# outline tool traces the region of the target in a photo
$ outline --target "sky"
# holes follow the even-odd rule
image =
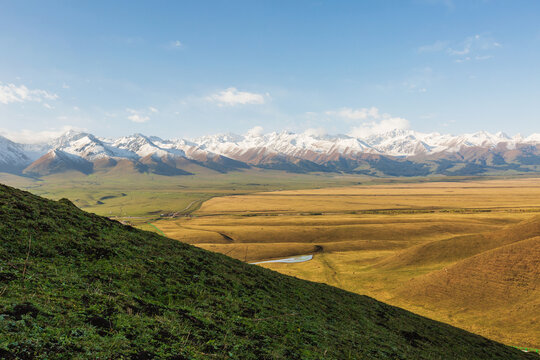
[[[140,133],[168,138],[191,138],[209,134],[283,131],[341,134],[364,136],[396,128],[456,134],[484,131],[528,135],[540,131],[540,0],[477,0],[247,1],[110,1],[0,0],[0,134],[19,142],[35,142],[55,136],[69,129],[84,130],[105,138]]]

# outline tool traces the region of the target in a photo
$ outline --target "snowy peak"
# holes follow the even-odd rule
[[[495,134],[491,134],[484,131],[476,132],[477,133],[463,135],[464,142],[469,146],[479,146],[492,147],[498,144],[503,142],[507,142],[511,140],[505,133],[499,132]]]
[[[5,170],[12,169],[23,168],[31,162],[30,157],[26,154],[22,145],[15,143],[4,137],[0,136],[0,171]]]
[[[49,144],[51,148],[61,148],[67,146],[73,142],[78,140],[84,137],[92,137],[93,139],[93,135],[83,132],[81,132],[73,130],[69,130],[59,137],[50,142]]]
[[[532,134],[524,139],[523,142],[526,143],[536,144],[540,144],[540,133],[534,133],[536,134]]]
[[[376,149],[381,153],[396,156],[405,156],[422,154],[431,152],[432,147],[423,141],[426,136],[423,134],[417,133],[411,130],[394,130],[387,133],[372,135],[366,138],[365,140],[367,144]]]
[[[157,137],[152,137],[152,139],[141,134],[135,134],[130,136],[117,139],[112,144],[115,148],[127,151],[141,157],[146,157],[150,155],[157,157],[170,156],[168,155],[179,156],[185,156],[185,152],[172,146],[165,146],[164,148],[158,145],[166,143],[163,140]]]
[[[81,136],[74,137],[69,141],[63,141],[61,146],[54,147],[54,149],[62,150],[66,153],[82,157],[83,158],[92,161],[105,158],[114,157],[121,157],[130,158],[134,157],[134,154],[114,147],[95,137],[89,134],[81,134]]]
[[[378,152],[363,141],[363,140],[346,136],[320,136],[304,133],[297,134],[286,131],[281,132],[274,132],[262,135],[248,134],[244,136],[227,134],[227,135],[208,136],[193,140],[203,149],[219,154],[227,156],[233,154],[237,156],[252,152],[256,149],[264,149],[267,154],[277,154],[291,156],[296,156],[308,152],[329,154],[334,152],[343,153]]]
[[[50,143],[50,148],[60,150],[66,153],[78,156],[90,161],[109,158],[114,158],[139,159],[150,155],[160,157],[170,155],[184,156],[184,151],[172,148],[167,150],[162,148],[153,141],[163,141],[159,138],[155,137],[150,138],[141,134],[137,134],[112,140],[104,139],[100,139],[91,134],[80,132],[70,131]]]

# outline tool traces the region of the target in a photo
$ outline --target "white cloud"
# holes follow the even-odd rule
[[[170,43],[170,48],[179,48],[183,47],[183,45],[179,40],[175,40]]]
[[[57,138],[65,133],[70,130],[84,131],[84,129],[77,128],[68,125],[58,129],[39,131],[25,129],[18,131],[12,131],[4,129],[0,129],[0,135],[4,136],[12,141],[19,143],[28,144],[34,144],[45,143]]]
[[[221,106],[233,106],[237,105],[258,104],[265,104],[265,95],[260,94],[240,91],[233,87],[231,87],[212,95],[206,98],[210,101],[217,102]]]
[[[358,126],[352,128],[349,134],[351,136],[363,138],[376,134],[380,134],[388,132],[393,130],[408,129],[410,126],[410,122],[404,118],[394,117],[382,118],[384,119],[370,121],[362,123]]]
[[[150,117],[144,113],[143,112],[128,108],[126,108],[126,110],[130,115],[127,116],[128,119],[133,122],[138,123],[142,123],[146,122],[150,120]]]
[[[471,60],[471,57],[467,56],[468,57],[464,57],[459,59],[454,60],[454,62],[459,63],[463,63]]]
[[[320,127],[318,128],[309,128],[304,131],[304,134],[315,137],[321,137],[327,135],[327,130],[321,127]]]
[[[473,53],[485,51],[497,48],[502,46],[502,45],[488,36],[476,34],[476,35],[468,37],[455,48],[450,48],[447,50],[450,55],[459,56],[467,55]]]
[[[480,34],[467,37],[464,41],[459,42],[455,42],[452,44],[446,41],[439,40],[429,45],[425,45],[418,48],[418,52],[422,53],[433,52],[445,52],[449,55],[456,58],[455,62],[461,63],[472,60],[486,60],[494,57],[486,52],[502,47],[502,45],[489,36]]]
[[[142,123],[146,122],[150,120],[150,117],[141,115],[139,114],[133,114],[128,116],[128,119],[134,122],[138,123]]]
[[[256,126],[248,130],[246,134],[253,137],[259,137],[263,135],[264,134],[264,130],[263,127],[259,126]]]
[[[361,108],[359,109],[345,108],[335,111],[328,111],[324,113],[327,115],[340,117],[349,120],[364,120],[370,118],[375,118],[379,117],[379,110],[374,107],[369,108]]]
[[[54,100],[58,99],[58,95],[48,92],[44,90],[36,89],[28,89],[25,85],[21,85],[17,86],[11,83],[9,84],[4,84],[0,82],[0,103],[5,104],[25,102],[31,101],[34,102],[42,102],[45,100]]]
[[[374,107],[369,108],[361,108],[359,109],[345,108],[335,111],[328,111],[324,114],[334,117],[338,117],[344,119],[348,122],[354,121],[358,123],[350,130],[349,134],[350,136],[363,138],[375,134],[379,134],[398,129],[408,129],[410,125],[409,121],[400,117],[394,117],[387,113],[381,113],[378,108]]]
[[[150,112],[155,113],[159,113],[159,110],[157,108],[153,107],[150,107],[148,108]]]

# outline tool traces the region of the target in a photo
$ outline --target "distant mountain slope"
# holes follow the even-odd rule
[[[300,173],[315,172],[333,172],[356,173],[375,176],[425,176],[431,174],[463,176],[497,172],[540,172],[540,133],[524,138],[518,135],[511,138],[503,133],[492,134],[484,132],[454,136],[435,133],[426,134],[408,130],[395,130],[362,138],[345,135],[317,135],[311,132],[295,133],[285,131],[262,134],[249,133],[245,135],[226,134],[206,136],[191,140],[181,139],[164,140],[158,137],[135,134],[114,139],[99,138],[84,132],[69,131],[48,144],[16,144],[0,137],[0,171],[18,173],[36,159],[50,151],[60,151],[100,165],[95,167],[96,171],[107,171],[107,167],[100,166],[108,159],[130,161],[136,170],[167,175],[187,175],[195,168],[205,173],[211,170],[223,173],[255,167]],[[54,173],[54,169],[44,170],[45,165],[41,164],[41,173]],[[144,166],[141,162],[156,161],[156,165]],[[157,159],[181,159],[165,162]],[[189,162],[194,161],[200,168]],[[171,168],[171,162],[177,163]]]
[[[289,277],[140,230],[80,210],[67,200],[52,201],[0,185],[0,358],[35,358],[63,359],[82,358],[182,359],[442,359],[532,359],[536,357],[467,332],[346,291]]]
[[[0,172],[18,173],[24,169],[27,165],[31,163],[30,157],[26,154],[23,146],[15,143],[11,141],[4,137],[0,136]]]
[[[58,149],[55,149],[50,151],[46,154],[31,164],[23,171],[25,174],[41,176],[56,173],[60,173],[70,171],[79,171],[85,174],[90,174],[93,170],[93,164],[87,160],[79,156],[70,154]]]

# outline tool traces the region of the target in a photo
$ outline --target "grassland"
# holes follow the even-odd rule
[[[540,213],[540,179],[481,179],[447,178],[442,183],[436,178],[382,179],[324,174],[290,174],[277,171],[250,170],[236,173],[172,177],[144,174],[118,176],[67,174],[35,179],[0,174],[1,181],[53,199],[66,197],[85,210],[115,218],[144,230],[163,233],[172,238],[248,262],[252,262],[314,253],[313,261],[294,264],[270,263],[262,266],[293,276],[337,286],[360,294],[364,294],[512,345],[540,347],[539,330],[538,282],[540,265],[533,246],[518,245],[503,253],[509,259],[528,258],[502,279],[495,276],[493,260],[483,259],[481,269],[461,262],[490,249],[477,244],[488,244],[500,231],[521,233],[520,228],[512,228]],[[466,286],[468,273],[483,270],[485,284],[470,282],[481,290],[476,292]],[[481,305],[494,296],[509,300],[489,308]],[[450,276],[456,287],[446,286],[445,276]],[[506,291],[517,295],[513,297],[499,296]],[[456,301],[441,301],[445,296]],[[500,253],[489,256],[501,259]]]
[[[209,252],[82,211],[65,199],[55,202],[0,185],[0,352],[0,358],[15,359],[324,359],[531,359],[535,356],[467,332],[343,290],[286,276],[218,254]]]
[[[536,179],[497,180],[371,185],[335,188],[281,191],[217,197],[205,202],[192,216],[161,220],[154,222],[167,236],[249,262],[314,253],[313,260],[295,264],[271,263],[260,265],[286,274],[339,287],[360,294],[364,294],[512,345],[540,347],[540,290],[540,255],[538,249],[540,230],[540,182]],[[499,300],[489,307],[491,297]]]

